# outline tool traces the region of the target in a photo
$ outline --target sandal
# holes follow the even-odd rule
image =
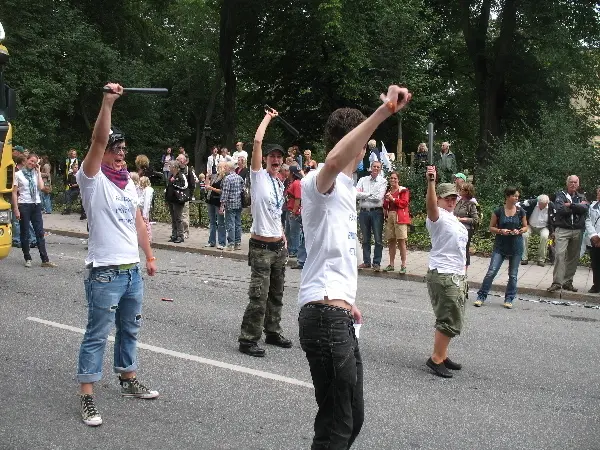
[[[383,270],[386,272],[390,272],[394,271],[394,266],[390,265],[389,265]]]

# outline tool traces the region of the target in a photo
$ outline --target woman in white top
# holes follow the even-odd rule
[[[452,338],[460,334],[462,328],[467,289],[465,270],[466,260],[466,246],[468,239],[468,231],[453,213],[459,195],[454,184],[446,183],[435,185],[436,175],[435,166],[428,166],[426,175],[428,182],[426,203],[427,207],[427,217],[426,226],[430,234],[432,247],[430,252],[429,267],[427,278],[428,291],[436,319],[433,352],[426,364],[437,376],[451,378],[452,374],[449,370],[460,370],[462,366],[448,359],[448,347]]]
[[[600,208],[600,186],[596,190],[597,199],[590,205],[585,223],[585,229],[583,242],[587,247],[590,254],[593,279],[593,284],[588,292],[591,293],[600,293]]]
[[[25,261],[25,267],[32,267],[32,258],[30,253],[29,238],[29,232],[30,224],[32,224],[34,229],[37,241],[37,245],[42,262],[42,267],[57,267],[54,263],[50,262],[46,249],[44,234],[40,193],[44,187],[44,182],[41,175],[40,168],[37,155],[31,153],[28,156],[22,169],[15,173],[12,195],[12,199],[14,214],[20,225],[20,234],[21,246]]]
[[[265,343],[289,349],[293,343],[284,337],[280,326],[284,287],[285,267],[288,256],[281,220],[282,206],[284,202],[284,186],[278,176],[284,154],[282,147],[275,145],[268,148],[263,156],[262,142],[268,123],[279,114],[274,109],[266,109],[266,114],[255,134],[250,173],[251,187],[251,211],[253,219],[249,244],[249,264],[251,268],[251,277],[249,289],[249,302],[244,315],[238,340],[240,352],[256,357],[265,356],[265,350],[257,345],[264,328]],[[266,170],[262,166],[263,158],[266,165]]]
[[[153,200],[154,190],[151,186],[150,178],[144,176],[139,179],[139,196],[140,208],[142,213],[142,217],[144,221],[150,242],[152,242],[152,231],[150,221],[150,212]]]

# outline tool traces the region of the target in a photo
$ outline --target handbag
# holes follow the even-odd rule
[[[175,189],[174,192],[176,198],[178,203],[183,204],[190,201],[190,193],[188,189],[181,190],[179,189]]]

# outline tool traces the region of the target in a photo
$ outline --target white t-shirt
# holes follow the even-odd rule
[[[263,237],[282,237],[283,235],[281,220],[282,206],[285,202],[283,184],[277,177],[273,178],[269,174],[263,167],[258,171],[250,170],[251,190],[251,212],[253,219],[250,232]]]
[[[140,261],[138,247],[138,241],[135,220],[139,201],[135,186],[131,178],[123,191],[120,189],[105,176],[101,170],[92,178],[88,178],[84,173],[84,162],[76,177],[81,193],[82,203],[86,212],[89,226],[88,253],[85,261],[86,265],[91,263],[95,267],[136,263]]]
[[[353,180],[344,174],[339,174],[336,179],[334,188],[330,194],[322,194],[318,191],[316,182],[319,169],[310,172],[301,182],[302,212],[302,220],[306,246],[307,256],[302,272],[298,300],[299,308],[309,302],[322,300],[326,297],[330,299],[342,300],[354,305],[356,297],[358,272],[357,267],[357,230],[356,189],[353,184]]]
[[[446,273],[464,275],[466,262],[466,246],[468,239],[468,231],[453,213],[438,207],[439,217],[437,221],[433,223],[428,217],[426,221],[426,226],[431,237],[432,246],[429,259],[429,270],[437,269],[439,273]]]
[[[29,181],[22,172],[22,170],[15,173],[13,185],[17,186],[18,192],[18,203],[21,204],[25,203],[30,204],[37,203],[35,204],[41,203],[39,190],[36,183],[35,189],[35,200],[31,197],[29,186]],[[34,182],[37,183],[38,177],[39,176],[37,171],[33,171],[33,176]]]

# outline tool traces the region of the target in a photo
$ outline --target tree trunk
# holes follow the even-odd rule
[[[234,8],[237,0],[223,0],[220,13],[220,32],[219,53],[220,63],[225,83],[224,102],[224,122],[225,144],[227,148],[232,149],[234,147],[236,119],[236,79],[233,65],[235,38]]]
[[[207,153],[207,135],[210,128],[218,94],[222,91],[221,84],[222,74],[221,70],[217,68],[209,102],[206,111],[204,124],[201,130],[200,127],[200,120],[198,115],[196,122],[196,140],[194,149],[195,161],[195,167],[196,173],[200,173],[204,164]]]

